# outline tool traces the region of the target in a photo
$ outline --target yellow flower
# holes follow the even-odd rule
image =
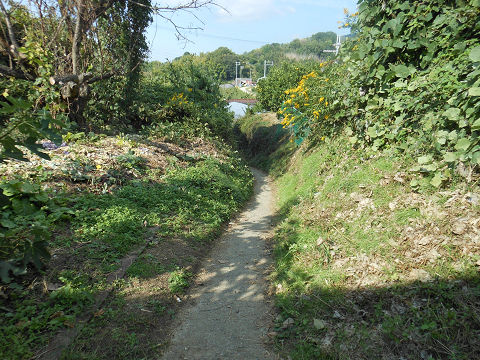
[[[324,99],[324,97],[322,97],[319,99],[319,103],[321,103]]]
[[[329,116],[330,115],[325,115],[324,119],[325,117],[325,120],[328,120]]]
[[[327,100],[325,103],[325,106],[329,106],[327,105],[329,104]]]

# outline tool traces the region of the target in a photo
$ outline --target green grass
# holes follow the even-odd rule
[[[168,281],[169,285],[169,289],[173,294],[177,294],[182,293],[188,288],[189,284],[189,280],[192,276],[192,274],[188,271],[184,269],[178,269],[170,273]]]
[[[478,206],[458,201],[467,191],[478,192],[478,186],[466,185],[457,180],[440,193],[421,178],[421,186],[412,189],[410,182],[415,175],[408,170],[414,165],[414,156],[389,150],[380,153],[365,149],[354,149],[345,137],[337,136],[309,149],[302,147],[280,159],[276,158],[262,159],[261,164],[269,163],[269,169],[284,169],[273,173],[277,190],[277,225],[274,236],[275,271],[272,277],[278,313],[276,324],[276,346],[281,355],[295,359],[370,359],[387,358],[472,359],[480,352],[478,344],[471,339],[480,337],[480,280],[475,263],[480,257],[469,237],[452,235],[451,226],[458,219],[467,216],[480,217]],[[254,119],[249,119],[246,130],[255,131]],[[285,328],[282,322],[291,317],[295,323]],[[457,200],[456,205],[443,206],[452,198]],[[322,320],[320,327],[315,327],[314,319]],[[259,159],[259,154],[253,154],[250,159]],[[246,133],[251,140],[256,135]],[[426,275],[431,280],[422,280]]]
[[[221,96],[227,100],[234,99],[251,99],[256,97],[256,93],[255,92],[251,93],[247,93],[235,87],[233,88],[220,88]]]
[[[128,277],[148,278],[168,271],[168,268],[163,265],[154,257],[149,254],[143,254],[137,258],[135,262],[128,268],[126,273]]]
[[[58,283],[59,288],[44,294],[39,288],[34,291],[15,283],[4,289],[8,294],[9,302],[1,303],[0,314],[0,358],[5,359],[28,359],[47,342],[57,329],[73,326],[77,315],[88,309],[98,291],[106,288],[105,277],[119,267],[120,259],[149,240],[156,239],[160,247],[165,239],[182,239],[193,247],[203,248],[220,233],[222,225],[239,209],[252,193],[252,177],[247,166],[231,152],[225,152],[223,159],[207,158],[189,166],[172,166],[164,173],[151,174],[146,168],[139,169],[146,175],[143,179],[129,181],[113,192],[99,195],[86,192],[71,198],[75,213],[69,225],[74,237],[67,239],[63,234],[50,243],[59,251],[68,253],[68,259],[60,272],[49,272],[47,282]],[[186,289],[191,272],[184,270],[175,270],[175,259],[169,259],[170,265],[166,265],[151,255],[146,254],[139,257],[127,272],[128,279],[145,279],[170,271],[170,290],[174,293],[181,293]],[[112,338],[118,333],[117,350],[125,358],[136,358],[135,350],[138,344],[137,333],[112,332]],[[144,163],[136,157],[129,155],[120,159],[124,166],[137,166]],[[99,358],[104,355],[90,353],[86,358]],[[155,311],[160,312],[165,305],[153,305]],[[119,289],[125,287],[120,281],[115,286]]]
[[[273,177],[280,174],[288,167],[288,156],[294,152],[295,146],[288,140],[288,131],[284,129],[274,114],[257,114],[244,116],[236,122],[234,130],[237,138],[239,148],[245,157],[253,164],[257,167],[269,172]]]

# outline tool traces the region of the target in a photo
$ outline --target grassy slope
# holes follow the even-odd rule
[[[2,299],[0,317],[0,358],[5,359],[27,359],[40,350],[59,329],[73,327],[77,322],[78,316],[90,309],[95,295],[101,290],[112,289],[112,294],[102,308],[95,313],[93,320],[84,327],[78,340],[66,354],[64,358],[126,358],[149,357],[158,350],[155,346],[165,338],[168,326],[179,305],[177,299],[184,291],[201,258],[208,249],[210,242],[220,233],[222,224],[249,198],[252,188],[252,179],[248,168],[229,148],[214,140],[196,139],[184,142],[182,146],[138,137],[133,140],[120,137],[71,143],[67,148],[61,148],[53,155],[51,170],[44,172],[42,180],[45,187],[66,191],[66,201],[70,202],[75,214],[70,221],[58,224],[51,245],[52,258],[45,270],[1,288]],[[146,249],[128,270],[125,278],[116,280],[112,285],[106,283],[107,276],[120,267],[120,260],[133,250],[146,244]],[[22,173],[26,176],[38,165],[28,163],[11,170],[12,175]],[[149,329],[153,321],[162,332],[152,335]],[[166,147],[179,154],[178,158],[162,151]],[[189,161],[195,155],[199,161]]]
[[[273,283],[278,309],[276,342],[281,353],[288,354],[294,359],[389,359],[398,358],[419,359],[470,359],[478,357],[480,347],[477,340],[480,334],[480,280],[478,274],[480,255],[480,193],[478,186],[469,186],[460,182],[440,191],[425,188],[414,191],[410,186],[412,161],[406,154],[378,153],[352,148],[347,138],[341,136],[308,150],[288,151],[284,142],[270,157],[269,168],[276,171],[278,222],[274,237],[276,265]],[[239,126],[252,130],[251,118]],[[286,160],[290,163],[285,172],[277,171],[285,168]]]

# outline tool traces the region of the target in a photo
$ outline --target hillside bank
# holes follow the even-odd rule
[[[377,152],[368,147],[358,147],[350,142],[348,132],[324,140],[316,146],[294,146],[272,113],[240,119],[238,128],[245,151],[252,161],[270,172],[277,190],[276,203],[276,224],[274,237],[275,273],[271,280],[271,290],[275,297],[278,314],[276,321],[276,345],[279,352],[294,359],[473,359],[480,353],[479,345],[475,340],[480,334],[479,308],[480,300],[480,189],[477,182],[468,183],[460,177],[441,190],[415,184],[417,159],[393,149]]]

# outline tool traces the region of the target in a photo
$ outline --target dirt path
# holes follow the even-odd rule
[[[269,324],[270,307],[264,296],[266,285],[265,274],[270,263],[270,259],[265,245],[264,238],[270,230],[272,211],[271,207],[272,195],[265,174],[252,168],[256,180],[255,187],[255,195],[246,208],[213,250],[197,280],[197,285],[190,294],[193,299],[192,305],[183,312],[179,319],[180,323],[173,336],[170,346],[165,353],[163,359],[167,360],[180,359],[206,359],[210,360],[225,359],[273,359],[273,355],[264,347],[263,343]]]

